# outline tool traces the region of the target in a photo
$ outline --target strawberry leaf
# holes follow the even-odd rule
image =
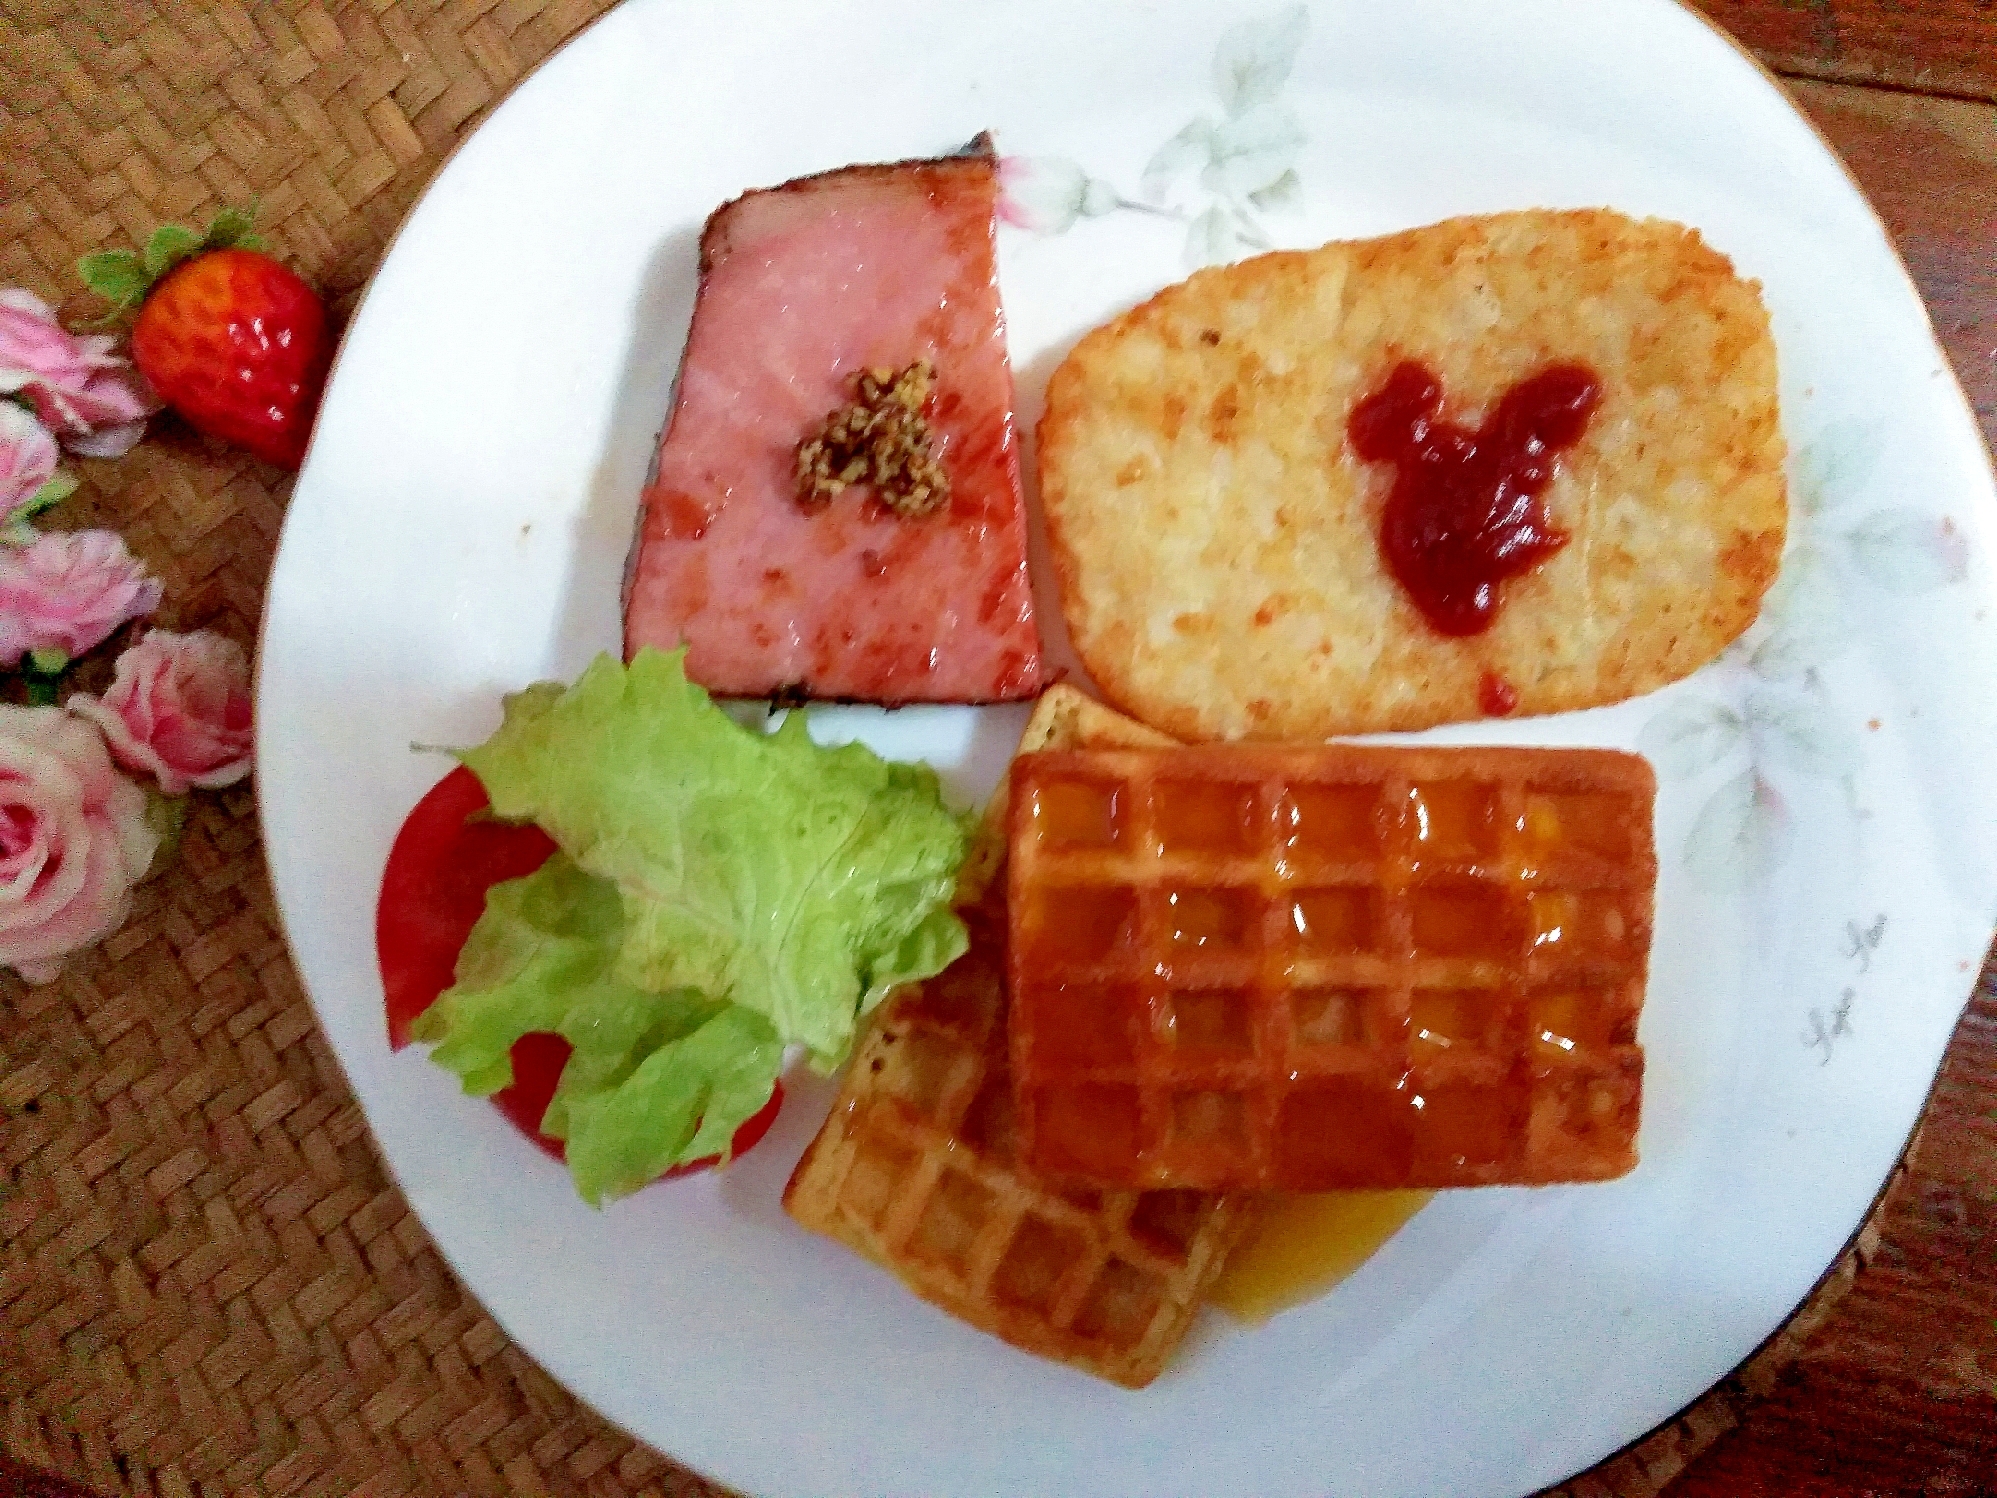
[[[77,271],[85,286],[114,305],[114,311],[136,306],[144,297],[152,281],[137,253],[127,250],[110,250],[84,256],[78,262]]]
[[[153,231],[141,254],[126,250],[104,251],[82,257],[77,264],[78,274],[88,288],[114,305],[106,320],[141,303],[156,282],[179,263],[213,249],[265,250],[266,242],[252,231],[256,208],[254,202],[246,209],[226,207],[217,212],[202,235],[180,224],[162,224]]]
[[[202,240],[186,227],[178,224],[163,224],[156,228],[148,240],[143,253],[143,268],[150,280],[156,281],[170,269],[202,248]]]
[[[211,220],[201,244],[204,249],[237,249],[256,250],[265,247],[262,238],[252,233],[256,208],[254,203],[247,209],[226,207],[218,211]]]

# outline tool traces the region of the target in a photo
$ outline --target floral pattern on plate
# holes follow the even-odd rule
[[[1647,723],[1638,745],[1667,779],[1690,779],[1727,763],[1740,767],[1705,802],[1688,836],[1683,858],[1698,884],[1713,893],[1732,893],[1763,879],[1786,860],[1793,842],[1793,821],[1783,783],[1799,776],[1836,782],[1853,817],[1860,814],[1857,779],[1862,757],[1858,732],[1825,683],[1823,668],[1857,642],[1859,627],[1851,607],[1864,587],[1912,595],[1963,581],[1968,571],[1968,542],[1951,517],[1902,507],[1881,507],[1850,519],[1851,501],[1871,475],[1882,436],[1867,423],[1835,423],[1799,451],[1792,474],[1793,524],[1787,556],[1754,628],[1722,656],[1722,664],[1743,667],[1747,683],[1732,703],[1680,695]]]
[[[1000,161],[1000,216],[1005,222],[1040,234],[1064,234],[1077,220],[1123,210],[1147,213],[1187,224],[1184,258],[1190,268],[1226,263],[1245,253],[1275,247],[1259,215],[1295,206],[1302,193],[1296,160],[1308,137],[1298,115],[1279,100],[1308,30],[1309,9],[1300,4],[1274,15],[1237,24],[1224,31],[1215,49],[1212,74],[1221,114],[1199,113],[1157,150],[1142,171],[1137,196],[1127,196],[1110,181],[1094,176],[1070,157],[1013,155]]]

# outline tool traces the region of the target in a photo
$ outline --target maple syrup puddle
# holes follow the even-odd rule
[[[1272,1197],[1257,1228],[1236,1248],[1206,1296],[1209,1303],[1253,1324],[1323,1295],[1356,1271],[1432,1198],[1434,1191],[1397,1189],[1348,1191]]]

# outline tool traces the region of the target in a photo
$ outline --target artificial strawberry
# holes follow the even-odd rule
[[[141,252],[111,251],[84,257],[78,270],[89,287],[123,308],[140,307],[130,339],[133,360],[160,398],[198,430],[239,445],[264,460],[295,470],[302,460],[330,361],[332,347],[324,305],[304,280],[264,252],[247,213],[224,209],[201,236],[180,225],[161,225]]]

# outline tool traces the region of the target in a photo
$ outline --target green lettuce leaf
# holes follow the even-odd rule
[[[529,876],[495,885],[457,963],[454,983],[413,1025],[414,1038],[434,1045],[431,1058],[458,1075],[467,1093],[489,1095],[513,1081],[508,1051],[522,1036],[535,1031],[557,1031],[574,1047],[541,1127],[565,1141],[577,1190],[593,1204],[640,1187],[670,1166],[716,1154],[725,1155],[735,1130],[769,1100],[784,1049],[762,1016],[688,988],[656,995],[633,987],[614,976],[625,931],[621,897],[613,884],[583,872],[559,852]]]
[[[434,1045],[432,1059],[458,1075],[467,1092],[485,1096],[513,1082],[509,1050],[527,1032],[560,1030],[574,1008],[619,1007],[644,1002],[645,996],[613,976],[624,933],[623,905],[615,886],[583,872],[558,852],[531,875],[495,885],[487,894],[486,907],[458,956],[453,985],[413,1022],[414,1039]]]
[[[510,699],[500,732],[462,757],[485,785],[497,816],[539,823],[583,870],[613,881],[623,895],[627,925],[615,976],[646,992],[691,988],[762,1014],[782,1042],[801,1044],[824,1071],[846,1059],[860,1016],[894,984],[932,975],[965,950],[965,932],[947,906],[967,841],[961,823],[944,806],[929,768],[886,762],[862,745],[819,748],[795,714],[773,735],[741,728],[683,676],[682,654],[645,650],[627,667],[603,655],[565,692],[541,686]]]
[[[572,1099],[617,1088],[636,1071],[642,1061],[661,1047],[692,1033],[727,1006],[689,988],[656,995],[622,985],[614,997],[606,991],[593,1003],[573,1006],[558,1028],[573,1050],[541,1122],[542,1132],[565,1141],[570,1137],[569,1109]]]
[[[568,1102],[568,1160],[579,1192],[591,1203],[637,1190],[670,1166],[714,1155],[726,1156],[735,1130],[769,1101],[785,1049],[765,1018],[739,1005],[727,1004],[693,1031],[654,1050],[616,1087],[577,1095]]]
[[[501,731],[462,758],[484,782],[497,816],[537,821],[562,848],[531,876],[494,886],[457,964],[454,983],[416,1023],[413,1032],[471,1093],[488,1094],[511,1083],[510,1046],[529,1031],[558,1031],[573,1049],[540,1127],[563,1140],[577,1190],[592,1203],[637,1189],[671,1166],[727,1152],[736,1129],[768,1102],[788,1044],[800,1045],[827,1071],[846,1059],[860,1018],[897,986],[937,974],[966,949],[966,930],[948,906],[967,839],[927,767],[888,763],[860,745],[824,750],[811,742],[796,716],[771,736],[739,727],[683,676],[681,655],[644,651],[628,668],[601,656],[572,688],[541,683],[508,699]]]

